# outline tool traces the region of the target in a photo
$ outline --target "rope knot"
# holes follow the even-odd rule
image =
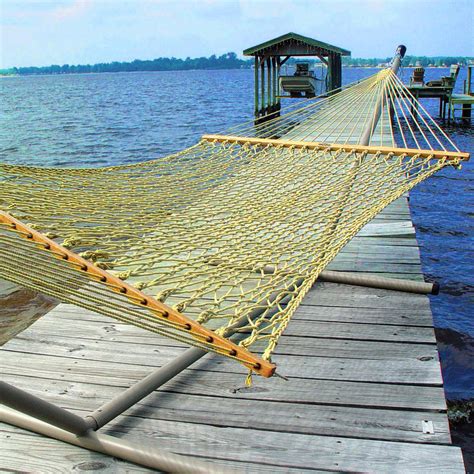
[[[69,249],[70,249],[80,244],[81,243],[81,239],[77,237],[69,237],[64,240],[61,245],[66,248]]]
[[[186,302],[182,302],[173,306],[173,310],[174,309],[179,312],[183,312],[186,308],[187,306]]]
[[[155,297],[158,301],[163,302],[171,295],[174,290],[172,289],[165,289],[167,290],[163,290],[158,293],[157,293]]]
[[[211,319],[217,317],[217,315],[215,312],[208,310],[201,312],[196,320],[198,323],[203,324],[207,322]]]
[[[89,251],[82,252],[78,255],[83,258],[91,261],[94,262],[101,258],[109,258],[110,254],[104,251],[98,250],[93,251],[89,250]]]
[[[127,279],[131,276],[133,272],[130,269],[129,271],[125,271],[116,273],[116,277],[122,280],[126,280]]]
[[[32,223],[27,223],[26,225],[32,229],[36,230],[40,230],[40,226],[38,224]]]

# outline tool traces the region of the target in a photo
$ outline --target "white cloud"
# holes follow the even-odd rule
[[[55,8],[51,13],[51,17],[58,21],[75,19],[78,17],[83,15],[90,6],[92,6],[92,2],[85,0],[74,0],[69,4],[61,5]]]

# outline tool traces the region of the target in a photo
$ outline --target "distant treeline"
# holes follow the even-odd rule
[[[414,66],[419,65],[424,67],[433,66],[439,67],[446,66],[450,66],[454,64],[466,65],[469,60],[473,60],[474,58],[470,57],[458,56],[452,57],[438,56],[434,57],[405,55],[403,62],[403,65],[408,66]],[[391,57],[383,58],[360,58],[342,57],[342,63],[344,66],[363,67],[374,67],[380,65],[384,65],[391,62],[392,58]]]
[[[80,65],[54,65],[42,67],[26,67],[12,68],[7,71],[0,71],[0,73],[6,73],[23,75],[36,74],[59,74],[82,73],[123,72],[148,71],[173,71],[203,69],[237,69],[250,67],[249,61],[239,59],[235,53],[230,52],[220,56],[212,55],[209,57],[189,58],[183,59],[171,57],[167,59],[163,57],[151,60],[135,60],[131,62],[117,62]]]
[[[117,62],[80,65],[54,65],[43,67],[23,67],[0,70],[0,75],[60,74],[82,73],[121,72],[148,71],[171,71],[205,69],[209,70],[222,69],[236,69],[251,68],[254,63],[254,58],[243,60],[238,58],[236,53],[230,52],[219,56],[213,55],[209,57],[189,58],[184,59],[176,58],[159,58],[151,60],[135,60],[131,62]],[[437,57],[415,56],[406,56],[403,65],[440,66],[449,66],[453,64],[465,64],[474,58],[462,57]],[[374,67],[384,65],[390,62],[392,58],[360,58],[342,57],[343,66],[356,67]],[[288,66],[301,59],[292,58],[287,62]]]

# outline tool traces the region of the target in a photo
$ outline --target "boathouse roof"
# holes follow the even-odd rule
[[[249,48],[243,51],[243,55],[252,56],[262,55],[269,56],[278,56],[282,55],[297,56],[311,55],[328,56],[335,53],[344,56],[350,56],[351,52],[342,48],[314,39],[291,32]]]

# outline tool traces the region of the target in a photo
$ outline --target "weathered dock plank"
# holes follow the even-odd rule
[[[259,399],[245,399],[237,397],[227,397],[219,398],[219,411],[215,410],[215,396],[191,395],[185,392],[174,392],[162,391],[149,397],[131,410],[127,411],[127,415],[150,419],[192,423],[203,423],[215,426],[245,428],[251,425],[252,429],[293,433],[329,435],[341,436],[341,425],[355,438],[367,438],[428,443],[450,443],[450,437],[446,418],[443,414],[433,412],[429,413],[415,410],[400,412],[394,410],[371,408],[294,403],[291,399],[282,401]],[[48,380],[36,390],[31,390],[30,378],[23,378],[16,381],[17,386],[38,395],[43,395],[44,390],[48,389],[48,400],[68,409],[88,411],[94,408],[94,403],[103,404],[121,392],[121,388],[83,383],[73,385],[63,381],[58,381],[53,384]],[[424,434],[421,428],[425,418],[432,422],[436,431],[432,434]],[[222,417],[222,411],[233,415],[228,417]]]
[[[102,474],[115,474],[148,473],[153,472],[148,469],[137,465],[132,465],[118,459],[64,444],[60,445],[62,450],[58,450],[57,441],[5,425],[5,431],[0,426],[0,444],[10,442],[11,438],[15,437],[15,446],[7,451],[2,458],[4,465],[22,465],[22,472],[38,472],[38,466],[41,466],[41,471],[53,474],[63,474],[67,472],[79,472],[98,471]],[[283,473],[301,473],[322,474],[328,472],[317,470],[286,467],[282,468],[273,465],[255,464],[233,460],[219,459],[219,466],[224,467],[228,466],[240,472],[266,472],[273,473],[277,470]],[[214,457],[199,456],[201,460],[216,462]],[[32,454],[30,451],[30,445],[35,445],[36,449]]]
[[[160,422],[158,430],[152,420],[144,419],[141,424],[143,430],[150,436],[155,435],[160,437],[161,448],[171,450],[175,449],[176,443],[183,444],[183,439],[188,439],[193,448],[181,447],[181,454],[208,455],[212,451],[216,459],[241,459],[245,456],[253,462],[285,468],[290,467],[306,469],[316,469],[344,471],[401,473],[412,472],[459,472],[460,464],[459,449],[443,445],[425,445],[414,443],[401,443],[373,440],[299,434],[248,429],[211,427],[200,424],[191,425],[172,422]],[[124,424],[116,423],[113,432],[123,433],[133,426],[133,420],[124,419]]]
[[[452,473],[458,472],[456,468],[457,460],[454,452],[447,446],[416,445],[405,443],[397,443],[363,440],[359,443],[355,440],[348,439],[290,434],[280,434],[279,439],[274,439],[271,432],[262,434],[257,431],[232,428],[228,429],[162,422],[158,433],[155,427],[147,427],[147,433],[150,437],[159,436],[161,447],[169,449],[184,439],[193,442],[200,458],[217,460],[220,465],[228,465],[246,472],[313,473],[327,472],[330,465],[335,472],[355,472],[359,466],[366,472],[407,472],[422,473],[439,468],[441,472]],[[26,471],[35,471],[38,465],[45,466],[47,472],[71,472],[95,469],[105,473],[150,472],[95,453],[90,453],[71,446],[61,446],[61,452],[57,448],[57,442],[46,438],[28,434],[17,429],[9,427],[0,431],[0,441],[9,442],[13,437],[17,441],[14,450],[9,451],[3,462],[10,464],[21,464]],[[252,461],[236,461],[242,446],[248,444],[247,438],[253,439]],[[127,432],[131,427],[123,424],[109,434]],[[432,458],[438,448],[439,455],[444,457],[437,466]],[[209,438],[219,440],[209,447]],[[34,453],[30,452],[31,446],[39,446]],[[387,469],[387,466],[398,466],[394,469]],[[295,458],[287,456],[295,453]],[[270,448],[272,440],[276,443]]]
[[[347,405],[364,407],[370,402],[372,408],[408,408],[421,411],[442,411],[447,409],[442,387],[427,385],[408,385],[313,379],[298,378],[291,383],[282,379],[276,379],[270,386],[263,380],[255,380],[251,387],[243,385],[241,374],[195,370],[189,373],[180,374],[165,386],[161,391],[194,395],[214,396],[220,398],[238,398],[252,400],[280,401],[290,403],[299,403],[329,405]],[[108,386],[124,389],[137,380],[139,377],[119,378],[98,378],[91,381],[81,373],[70,371],[59,377],[54,373],[36,374],[32,375],[4,374],[3,378],[11,383],[16,382],[23,384],[35,385],[34,380],[41,379],[41,388],[49,384],[62,387],[68,392],[82,390],[83,385],[92,384],[97,387]],[[290,382],[294,379],[289,377]]]
[[[298,378],[362,381],[368,382],[437,385],[442,384],[439,366],[437,360],[401,359],[369,359],[333,357],[308,357],[304,354],[294,355],[284,355],[274,357],[279,366],[279,372],[283,375]],[[112,378],[126,379],[146,376],[152,368],[159,367],[172,360],[183,351],[177,348],[161,346],[153,350],[150,346],[146,354],[127,353],[117,354],[118,350],[127,351],[126,346],[114,346],[106,352],[100,352],[102,360],[90,359],[67,358],[59,356],[5,351],[2,355],[3,374],[18,374],[18,361],[20,357],[24,366],[21,373],[43,377],[47,373],[51,373],[58,377],[66,371],[73,371],[90,377],[91,382],[104,378],[109,371],[114,371]],[[238,373],[244,380],[244,372],[229,361],[215,360],[211,356],[196,363],[194,367],[215,372],[227,372]],[[72,343],[71,351],[80,350],[80,343]],[[43,361],[39,366],[38,360]],[[51,345],[50,350],[55,348]]]
[[[63,443],[58,450],[58,441],[7,425],[0,425],[0,444],[3,448],[1,452],[1,470],[5,472],[43,472],[53,474],[64,474],[65,472],[98,471],[102,474],[123,474],[132,472],[141,473],[150,473],[149,469],[127,463],[112,457],[107,457],[101,454],[80,449]],[[19,466],[14,470],[12,466]]]
[[[367,308],[353,315],[349,309],[341,308],[340,314],[337,313],[338,308],[326,308],[322,311],[320,306],[309,306],[303,308],[296,314],[291,328],[287,328],[286,336],[316,337],[388,341],[429,343],[433,341],[433,329],[422,324],[413,324],[418,321],[412,321],[412,325],[401,325],[403,322],[402,315],[395,316],[393,321],[386,325],[376,323],[377,316],[380,316],[380,310],[372,308]],[[145,334],[135,332],[129,326],[116,324],[109,321],[92,321],[87,325],[90,332],[86,337],[90,337],[94,334],[114,337],[120,334],[123,339],[130,342],[144,340],[149,344],[153,344]],[[46,334],[56,335],[61,338],[63,332],[52,320],[48,324],[44,324],[41,329]],[[67,323],[70,330],[80,332],[83,325],[83,320],[78,319]],[[364,312],[375,322],[362,322]],[[414,311],[413,319],[421,312]],[[348,314],[348,320],[344,322],[344,314]],[[327,325],[328,320],[338,324]],[[314,314],[314,319],[310,318]]]
[[[426,361],[438,359],[436,344],[397,343],[381,341],[370,341],[360,340],[317,337],[291,336],[281,340],[276,349],[275,353],[285,355],[304,355],[310,357],[325,357],[359,359],[378,359],[382,360],[401,359],[422,359]],[[179,354],[178,347],[171,342],[167,344],[158,340],[149,341],[141,337],[134,340],[130,338],[120,338],[118,342],[116,333],[100,339],[72,337],[54,335],[55,343],[55,356],[72,358],[111,361],[114,352],[126,351],[129,347],[133,352],[133,358],[122,357],[118,354],[113,358],[113,362],[133,363],[154,367],[157,363],[161,364],[165,359],[155,358],[157,354],[171,359]],[[23,353],[24,344],[28,344],[30,354],[36,354],[51,355],[51,344],[48,338],[49,334],[37,332],[35,338],[27,336],[10,345],[10,350],[16,352]],[[4,360],[6,365],[9,356],[5,354]],[[99,345],[98,340],[102,341]]]

